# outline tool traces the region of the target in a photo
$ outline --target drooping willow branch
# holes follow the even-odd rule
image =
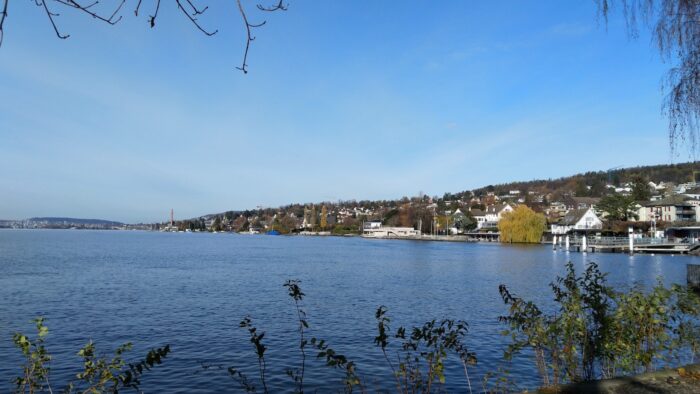
[[[2,44],[4,32],[4,23],[7,17],[9,0],[4,0],[3,4],[2,11],[0,14],[0,47]]]
[[[117,24],[122,18],[121,14],[128,0],[119,0],[117,7],[104,11],[100,0],[93,0],[89,3],[83,3],[77,0],[33,0],[34,5],[40,7],[47,17],[57,37],[63,40],[71,36],[67,34],[63,34],[56,19],[61,15],[55,10],[61,7],[75,10],[84,13],[97,20],[112,25]],[[214,36],[219,29],[210,30],[200,23],[198,18],[208,10],[210,6],[200,6],[197,0],[175,0],[176,7],[199,31],[208,36]],[[263,26],[266,22],[250,23],[244,7],[241,0],[235,0],[239,12],[246,29],[246,43],[241,66],[237,68],[245,73],[249,72],[247,61],[251,43],[256,38],[252,33],[252,29]],[[9,0],[0,0],[1,9],[0,16],[0,47],[4,37],[5,24],[8,14]],[[149,0],[153,11],[148,17],[148,22],[151,27],[155,27],[161,6],[161,0]],[[285,12],[288,7],[282,0],[277,0],[272,6],[257,4],[257,9],[261,11],[272,12],[280,10]],[[145,0],[135,0],[134,14],[137,18]]]
[[[686,145],[692,154],[696,154],[700,145],[700,1],[696,0],[595,0],[600,14],[607,19],[608,15],[616,6],[620,8],[627,24],[628,32],[633,39],[639,36],[639,26],[648,27],[651,31],[657,48],[664,61],[673,63],[663,83],[663,89],[666,95],[664,100],[663,109],[669,120],[669,140],[672,151],[680,144]]]

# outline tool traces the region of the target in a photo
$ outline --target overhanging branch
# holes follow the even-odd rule
[[[31,0],[35,5],[41,8],[47,17],[57,37],[64,40],[71,35],[63,33],[57,22],[60,14],[54,10],[60,7],[76,10],[102,22],[112,25],[117,24],[122,18],[121,14],[128,0],[109,0],[117,3],[116,7],[110,8],[104,13],[104,3],[100,0],[85,0],[92,2],[84,3],[80,0]],[[217,33],[219,29],[211,30],[200,23],[198,18],[208,10],[210,6],[200,6],[198,0],[174,0],[179,12],[185,15],[190,22],[200,31],[207,36],[211,36]],[[251,44],[255,39],[252,29],[265,25],[266,21],[258,23],[251,23],[241,0],[235,0],[246,30],[246,43],[241,66],[236,68],[248,73],[248,56]],[[9,0],[0,0],[0,46],[2,45],[6,20],[8,15]],[[266,6],[257,3],[257,9],[264,12],[286,11],[288,6],[283,0],[274,0],[274,5]],[[161,0],[150,0],[154,12],[147,19],[151,28],[155,27],[161,6]],[[144,0],[132,0],[136,3],[133,11],[135,16],[138,17]]]

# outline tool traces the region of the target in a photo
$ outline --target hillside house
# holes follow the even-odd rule
[[[642,205],[638,210],[638,221],[645,221],[686,222],[693,222],[697,221],[697,210],[700,209],[691,198],[683,195],[674,195],[658,201],[651,201]]]
[[[481,228],[497,228],[498,223],[506,212],[511,212],[515,209],[508,203],[503,204],[491,205],[486,207],[486,209],[484,217],[485,219]]]
[[[696,200],[700,200],[700,188],[695,187],[697,188],[687,189],[683,194],[686,196],[691,199]]]
[[[593,197],[572,197],[571,199],[573,204],[572,209],[580,209],[595,208],[596,204],[598,204],[601,198]]]
[[[593,209],[589,207],[590,208],[575,209],[570,211],[557,223],[551,224],[551,230],[552,234],[566,234],[570,232],[602,229],[602,221],[598,216]]]
[[[483,228],[486,221],[486,214],[483,210],[469,207],[469,211],[476,222],[477,226],[477,230]]]

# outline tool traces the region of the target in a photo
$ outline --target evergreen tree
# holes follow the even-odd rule
[[[651,193],[650,188],[648,182],[644,177],[640,175],[635,175],[631,181],[632,187],[632,197],[634,201],[647,201],[651,198]]]
[[[635,207],[635,199],[631,196],[624,196],[619,193],[603,197],[596,206],[600,210],[607,214],[606,219],[609,220],[615,220],[626,221],[632,218],[637,218]]]

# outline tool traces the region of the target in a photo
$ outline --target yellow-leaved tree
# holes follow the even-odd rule
[[[324,230],[326,229],[327,225],[327,215],[328,217],[327,209],[325,205],[322,206],[320,222],[320,227]]]
[[[525,205],[519,205],[513,211],[504,213],[501,219],[498,223],[498,227],[500,234],[500,238],[501,242],[514,243],[539,243],[546,226],[546,220],[543,214],[537,213]]]

